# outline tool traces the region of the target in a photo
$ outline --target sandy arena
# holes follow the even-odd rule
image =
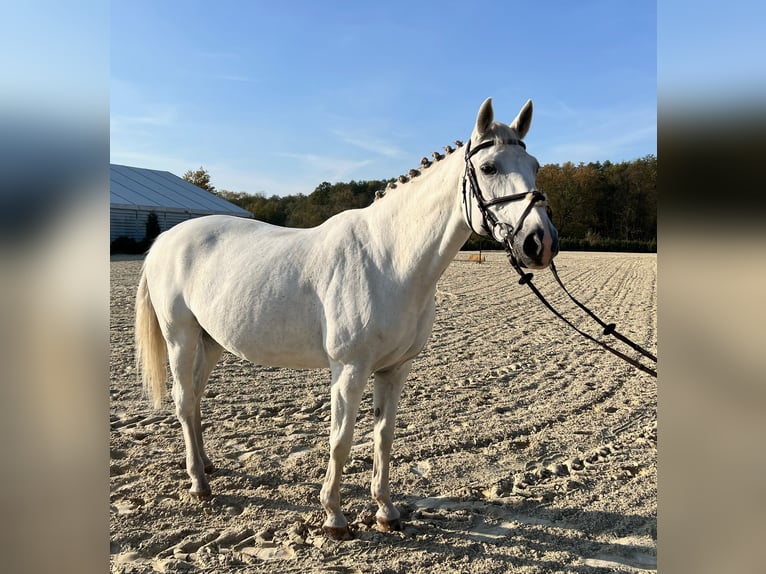
[[[657,381],[586,340],[560,322],[522,285],[500,252],[489,252],[485,263],[470,262],[462,251],[438,283],[436,320],[429,344],[415,362],[402,396],[392,456],[391,489],[405,521],[403,532],[380,532],[374,527],[376,506],[369,494],[372,466],[371,385],[362,402],[351,456],[345,467],[340,496],[355,539],[349,542],[328,541],[320,531],[325,516],[318,500],[328,458],[329,370],[300,371],[256,366],[225,353],[212,375],[201,407],[206,449],[218,469],[210,476],[213,499],[202,502],[188,496],[189,479],[183,466],[183,439],[169,397],[161,411],[152,411],[135,375],[133,350],[133,307],[141,260],[111,261],[110,451],[111,567],[112,573],[163,572],[312,572],[361,573],[656,572],[657,512]],[[569,290],[603,319],[647,349],[656,352],[657,255],[564,252],[556,258],[558,271]],[[586,331],[597,336],[600,330],[564,297],[548,271],[537,271],[535,282],[552,303]]]

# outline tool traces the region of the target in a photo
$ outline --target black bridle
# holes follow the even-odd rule
[[[526,149],[524,142],[518,139],[507,139],[500,142],[492,140],[482,142],[472,149],[470,139],[466,145],[465,158],[466,168],[462,190],[463,204],[466,221],[472,230],[481,235],[490,235],[499,242],[512,245],[514,239],[522,227],[524,221],[533,208],[546,202],[546,196],[537,190],[496,197],[489,199],[484,198],[478,183],[476,172],[471,159],[478,151],[497,145],[518,145]],[[515,226],[500,222],[489,207],[527,199],[528,203]],[[481,214],[483,219],[480,229],[476,229],[473,224],[469,193],[475,202]]]
[[[509,139],[498,142],[491,140],[480,143],[472,151],[470,139],[466,146],[465,157],[466,169],[463,181],[462,196],[466,222],[473,231],[481,235],[489,235],[503,245],[510,264],[520,276],[519,284],[526,284],[537,297],[552,313],[585,338],[593,342],[642,371],[656,378],[657,371],[626,355],[578,328],[551,305],[532,282],[533,274],[522,269],[522,265],[517,258],[514,249],[514,239],[521,229],[526,218],[534,207],[545,207],[549,218],[553,216],[547,204],[545,195],[535,189],[529,192],[513,194],[489,199],[485,199],[480,189],[471,157],[479,151],[495,145],[519,145],[526,149],[524,142],[516,139]],[[603,336],[611,335],[656,363],[658,358],[617,331],[614,323],[606,324],[584,305],[572,296],[562,282],[552,260],[549,266],[556,281],[572,301],[603,328]],[[489,207],[525,199],[529,200],[515,227],[499,221]],[[473,225],[469,195],[473,198],[482,216],[482,225],[478,231]]]

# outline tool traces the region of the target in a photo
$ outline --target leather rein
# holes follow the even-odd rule
[[[520,276],[519,284],[528,286],[541,302],[556,316],[582,336],[622,359],[638,369],[656,378],[657,374],[656,369],[645,365],[578,328],[551,305],[532,282],[533,274],[524,271],[516,256],[512,242],[522,227],[525,219],[534,207],[545,207],[550,219],[553,215],[546,203],[546,196],[535,189],[529,192],[513,194],[489,199],[485,199],[480,189],[474,167],[471,161],[472,156],[479,151],[495,145],[519,145],[526,149],[524,142],[516,139],[508,139],[501,142],[489,141],[482,142],[472,149],[470,139],[466,146],[465,155],[466,171],[463,179],[462,196],[465,219],[471,230],[481,235],[489,235],[503,245],[510,264]],[[657,357],[617,331],[615,323],[605,323],[568,291],[559,276],[552,260],[549,266],[556,281],[570,299],[582,310],[602,327],[604,336],[611,335],[657,364]],[[497,218],[489,208],[496,205],[527,199],[528,203],[515,227],[501,222]],[[475,229],[472,219],[470,201],[472,198],[482,215],[481,228]]]

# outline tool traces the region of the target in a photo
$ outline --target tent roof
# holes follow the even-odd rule
[[[110,164],[110,202],[113,207],[139,208],[200,213],[218,213],[252,217],[251,213],[228,201],[194,185],[169,172],[114,164]]]

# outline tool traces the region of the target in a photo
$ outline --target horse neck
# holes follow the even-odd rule
[[[437,281],[470,235],[470,230],[464,220],[460,192],[464,167],[461,153],[455,152],[436,162],[406,183],[398,185],[372,206],[372,213],[378,221],[382,231],[381,236],[386,244],[381,246],[389,256],[393,270],[404,279],[416,278],[418,284],[435,287]]]

